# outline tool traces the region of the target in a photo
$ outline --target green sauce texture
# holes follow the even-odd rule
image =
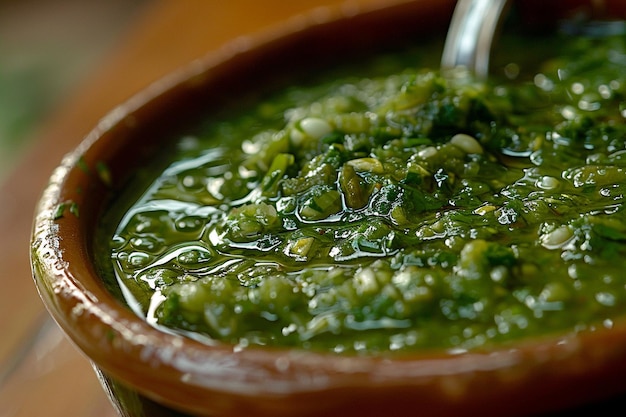
[[[209,122],[197,134],[181,137],[168,167],[143,189],[112,234],[110,261],[128,303],[150,322],[206,341],[234,343],[239,350],[252,345],[285,346],[334,352],[377,354],[435,348],[459,351],[483,348],[531,336],[608,327],[626,313],[626,221],[623,204],[626,191],[626,37],[559,39],[558,53],[527,73],[524,61],[509,62],[486,84],[458,74],[449,77],[432,70],[398,70],[384,76],[339,79],[313,88],[292,88],[242,114]]]

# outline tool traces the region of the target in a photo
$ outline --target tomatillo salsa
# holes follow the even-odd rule
[[[126,302],[153,324],[212,343],[223,341],[242,349],[253,345],[293,347],[340,353],[374,354],[434,348],[464,351],[553,332],[574,332],[609,326],[626,312],[626,218],[623,204],[626,191],[626,37],[559,39],[559,56],[552,56],[528,74],[522,61],[513,61],[486,83],[461,73],[442,74],[432,70],[401,69],[383,76],[337,79],[313,88],[291,88],[243,113],[213,118],[194,134],[181,137],[167,167],[133,195],[132,205],[110,234],[111,248],[107,255],[113,283],[122,288]]]

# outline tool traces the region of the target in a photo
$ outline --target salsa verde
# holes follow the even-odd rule
[[[460,71],[445,75],[435,70],[401,69],[383,76],[339,79],[311,88],[291,88],[245,112],[211,120],[197,134],[181,137],[167,167],[138,193],[112,234],[110,261],[127,303],[152,323],[211,343],[226,341],[241,349],[254,345],[295,347],[325,351],[369,354],[435,348],[468,351],[539,334],[580,331],[609,326],[626,312],[626,219],[623,206],[626,189],[626,37],[559,39],[559,52],[528,73],[523,61],[510,62],[488,82],[478,82]]]

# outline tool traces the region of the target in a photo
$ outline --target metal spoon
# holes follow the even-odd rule
[[[441,66],[443,71],[459,68],[465,68],[477,77],[483,79],[487,77],[489,70],[489,60],[492,43],[495,32],[508,0],[459,0],[455,8],[447,35],[441,62]]]

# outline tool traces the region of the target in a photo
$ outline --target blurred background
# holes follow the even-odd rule
[[[99,65],[109,50],[113,48],[127,30],[133,20],[141,10],[148,0],[0,0],[0,181],[14,165],[18,155],[32,142],[39,127],[54,113],[54,109],[70,96],[81,85],[81,81]]]
[[[134,23],[146,12],[148,0],[0,0],[0,218],[0,361],[0,417],[74,416],[89,417],[114,417],[114,413],[88,364],[64,338],[52,322],[44,319],[43,307],[37,297],[28,266],[28,235],[35,199],[51,170],[59,161],[59,155],[67,151],[68,145],[58,144],[59,154],[47,151],[43,163],[31,163],[26,157],[41,143],[46,128],[83,88],[90,78],[125,41]],[[41,170],[29,180],[25,174]],[[74,393],[70,401],[66,391]]]

